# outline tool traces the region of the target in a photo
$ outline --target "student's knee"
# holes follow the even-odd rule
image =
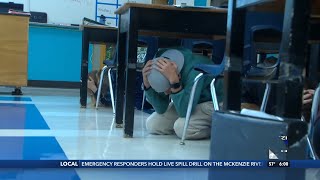
[[[178,118],[176,122],[174,124],[174,130],[177,136],[180,138],[182,137],[184,126],[185,122],[185,118]]]
[[[175,122],[169,119],[167,119],[161,114],[159,114],[155,112],[147,118],[146,123],[146,128],[149,133],[154,134],[163,134],[161,135],[173,134],[173,122]]]
[[[156,133],[158,131],[159,125],[160,124],[159,119],[161,115],[155,112],[149,116],[146,121],[146,128],[149,133]]]
[[[204,139],[210,138],[211,131],[211,127],[207,125],[204,125],[207,123],[203,123],[201,119],[197,120],[193,119],[193,121],[197,121],[196,123],[194,122],[189,122],[189,125],[186,131],[185,139],[193,140]],[[174,130],[176,134],[179,138],[182,138],[183,133],[185,124],[185,118],[180,118],[175,122],[174,126]]]

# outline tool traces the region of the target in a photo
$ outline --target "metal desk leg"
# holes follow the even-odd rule
[[[122,30],[121,26],[120,26],[119,25],[118,36],[118,45],[117,60],[118,70],[117,68],[116,85],[116,107],[115,112],[116,127],[118,128],[122,128],[123,124],[123,120],[124,114],[123,116],[124,98],[124,94],[125,82],[124,84],[125,78],[125,61],[126,37],[126,33],[120,32]],[[121,15],[119,20],[121,25],[121,24]]]
[[[280,73],[281,79],[285,81],[284,88],[278,88],[277,95],[277,115],[290,118],[299,118],[299,120],[301,116],[302,96],[302,92],[304,83],[303,80],[303,75],[302,71],[305,65],[305,59],[307,56],[307,44],[308,34],[309,20],[311,9],[311,0],[307,0],[303,1],[299,0],[286,0],[282,40],[281,45],[280,54],[281,62],[283,63],[283,67],[280,69]]]
[[[125,90],[125,107],[124,112],[125,110],[124,121],[125,121],[124,126],[124,137],[133,137],[134,118],[135,96],[136,73],[137,53],[137,37],[138,39],[137,23],[130,23],[129,26],[125,26],[128,28],[127,37],[128,39],[127,44],[128,46],[126,50],[126,60],[127,64],[126,69],[127,75],[126,73]],[[137,13],[134,13],[135,9],[129,12],[131,13],[125,14],[129,16],[129,22],[137,22]]]
[[[246,13],[246,9],[236,9],[236,0],[229,0],[228,11],[227,31],[226,44],[226,55],[229,60],[227,60],[225,73],[224,80],[224,109],[227,110],[236,110],[236,111],[240,110],[241,100],[241,80],[242,62],[243,56],[244,38],[244,34]]]
[[[87,89],[88,71],[88,63],[89,45],[89,41],[88,34],[89,34],[88,30],[84,29],[83,31],[82,40],[82,53],[81,66],[81,70],[80,95],[80,103],[82,108],[86,108],[87,102]]]

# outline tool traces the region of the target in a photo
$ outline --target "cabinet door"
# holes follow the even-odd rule
[[[0,85],[11,86],[26,86],[27,84],[28,45],[28,34],[29,20],[29,16],[5,15],[0,15],[0,22],[1,26],[0,31]]]

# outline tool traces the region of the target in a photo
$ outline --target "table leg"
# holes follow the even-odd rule
[[[81,69],[81,76],[80,95],[80,103],[82,108],[86,108],[87,102],[87,89],[88,71],[88,63],[89,45],[88,30],[84,29],[83,31],[82,40],[82,50]]]
[[[236,0],[230,0],[228,7],[227,35],[226,44],[226,57],[230,57],[229,58],[226,63],[226,67],[224,79],[224,109],[227,110],[236,110],[236,111],[240,110],[241,98],[241,77],[242,65],[244,41],[244,35],[246,16],[246,9],[236,9]]]
[[[280,71],[280,77],[285,83],[278,87],[277,96],[277,115],[284,117],[291,118],[301,118],[302,96],[302,92],[304,84],[303,75],[303,69],[305,65],[305,59],[307,56],[307,47],[309,19],[311,10],[311,2],[308,0],[303,1],[299,0],[286,0],[282,40],[281,45],[280,53],[280,57],[282,65]]]
[[[137,53],[137,40],[138,38],[137,23],[130,23],[128,27],[127,37],[126,62],[127,64],[126,69],[127,75],[126,73],[125,90],[125,107],[124,112],[125,110],[124,119],[124,137],[133,137],[134,118],[135,102],[135,87],[136,83]],[[136,22],[138,21],[136,13],[135,14],[133,9],[132,11],[129,15],[129,22]]]
[[[318,81],[318,68],[320,63],[319,62],[320,60],[319,56],[320,52],[320,45],[318,44],[312,44],[308,47],[310,47],[309,54],[310,52],[309,59],[309,64],[307,73],[309,82],[311,86],[315,87],[317,86],[319,82]]]
[[[123,120],[124,117],[123,112],[125,98],[124,100],[125,79],[125,67],[126,39],[126,33],[120,32],[120,27],[119,25],[118,38],[117,58],[117,64],[118,70],[117,68],[116,87],[116,111],[115,115],[116,125],[117,128],[122,128]]]

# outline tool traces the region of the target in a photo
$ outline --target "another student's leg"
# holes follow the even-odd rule
[[[163,135],[167,135],[175,133],[173,127],[175,122],[178,118],[178,115],[173,104],[174,103],[170,103],[167,110],[164,114],[159,114],[155,112],[148,117],[146,123],[146,127],[149,132],[149,133]]]
[[[188,128],[186,134],[186,139],[205,139],[210,137],[211,131],[211,122],[213,110],[213,106],[212,102],[203,102],[205,103],[198,104],[195,108],[191,116]],[[174,126],[174,130],[178,137],[181,138],[182,136],[183,131],[185,122],[185,118],[180,118],[175,122]]]

